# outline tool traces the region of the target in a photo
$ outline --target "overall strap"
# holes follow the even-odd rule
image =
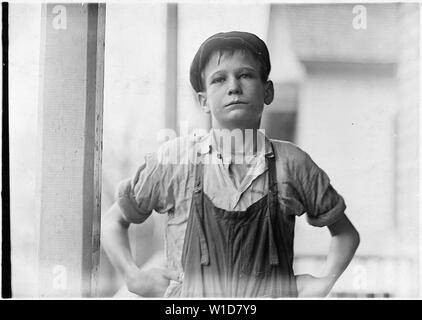
[[[204,231],[203,220],[203,183],[204,172],[203,155],[198,154],[197,162],[195,166],[195,179],[193,199],[193,205],[196,207],[193,213],[195,216],[191,218],[196,220],[196,224],[198,228],[198,233],[200,241],[200,260],[202,265],[209,265],[209,251],[207,242]]]
[[[277,178],[277,174],[275,157],[274,152],[274,150],[272,154],[266,156],[268,169],[269,185],[269,189],[270,195],[274,197],[274,196],[277,197],[278,193]]]
[[[276,164],[273,145],[271,142],[272,154],[266,155],[266,159],[268,170],[269,185],[268,196],[268,208],[267,212],[268,216],[269,244],[270,262],[271,265],[279,265],[279,260],[277,248],[274,231],[274,221],[278,211],[277,209],[278,203],[278,192],[277,179]]]

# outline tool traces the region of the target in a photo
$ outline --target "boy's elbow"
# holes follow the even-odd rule
[[[130,223],[124,219],[123,214],[118,204],[116,202],[104,215],[102,222],[102,228],[103,230],[107,230],[111,228],[115,228],[117,226],[121,227],[126,229],[129,228]]]
[[[332,235],[332,236],[341,235],[342,235],[348,239],[352,246],[355,250],[357,249],[360,243],[360,235],[356,228],[355,227],[347,217],[345,214],[342,219],[341,219],[335,223],[329,226],[329,229]]]
[[[352,241],[352,244],[355,249],[355,250],[359,247],[360,243],[360,235],[356,228],[350,223],[351,227],[350,233]]]
[[[354,241],[354,245],[356,249],[359,247],[360,243],[360,235],[358,231],[354,228],[354,233],[353,237]]]

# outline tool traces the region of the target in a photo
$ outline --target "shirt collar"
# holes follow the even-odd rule
[[[220,152],[220,148],[218,146],[216,136],[216,129],[211,129],[208,134],[199,138],[198,145],[199,145],[198,152],[203,155],[206,154],[210,154],[216,151],[217,157],[227,158],[231,158],[231,154],[224,154],[224,152]],[[264,156],[269,157],[273,157],[274,155],[270,139],[265,135],[264,129],[259,129],[257,137],[258,141],[258,149],[256,153],[256,157]]]

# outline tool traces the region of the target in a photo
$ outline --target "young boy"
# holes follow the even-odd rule
[[[129,290],[142,296],[220,297],[325,297],[351,260],[359,243],[359,235],[344,213],[345,207],[344,200],[332,187],[328,177],[311,159],[306,153],[291,143],[268,139],[259,129],[264,106],[272,102],[274,93],[273,84],[268,78],[271,68],[268,50],[264,42],[255,35],[244,32],[228,32],[213,35],[202,44],[195,56],[190,68],[190,79],[201,107],[212,116],[212,128],[208,135],[200,137],[181,137],[163,144],[156,153],[148,155],[133,177],[119,184],[117,201],[107,213],[103,223],[103,245],[113,265],[123,274]],[[324,271],[320,277],[293,274],[293,245],[295,217],[307,213],[308,222],[315,226],[327,226],[332,237]],[[153,211],[168,213],[165,244],[167,267],[141,271],[136,265],[130,251],[127,229],[131,223],[142,223]],[[233,136],[238,143],[232,144]]]

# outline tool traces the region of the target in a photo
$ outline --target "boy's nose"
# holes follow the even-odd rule
[[[236,94],[240,94],[242,93],[240,83],[238,79],[234,78],[233,78],[229,80],[228,87],[228,93],[229,95]]]

